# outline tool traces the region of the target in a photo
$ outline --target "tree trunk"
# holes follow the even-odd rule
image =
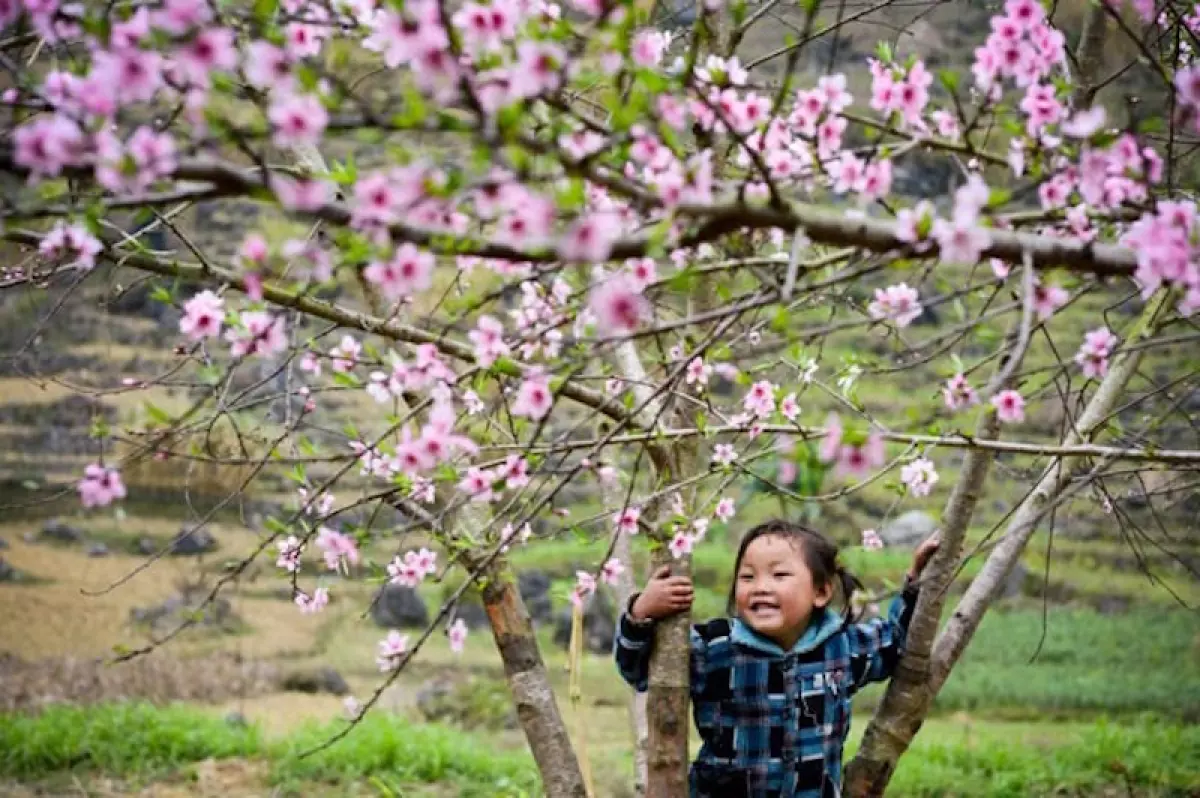
[[[943,515],[940,534],[943,541],[922,575],[921,590],[906,641],[906,652],[868,726],[856,755],[846,768],[844,791],[845,796],[882,795],[898,760],[917,733],[933,701],[934,693],[929,684],[930,655],[948,590],[953,580],[969,526],[994,454],[982,449],[970,449],[965,457],[960,478],[955,485]],[[989,410],[977,426],[976,437],[994,440],[1000,425],[995,413]]]
[[[536,639],[531,621],[511,574],[503,564],[495,564],[490,570],[482,591],[482,598],[504,666],[506,676],[518,717],[542,777],[547,798],[587,798],[585,783],[563,719],[560,713]]]
[[[690,692],[689,675],[691,615],[689,611],[661,621],[657,625],[648,681],[649,686],[646,709],[649,725],[649,747],[647,761],[647,798],[683,798],[687,795],[688,747],[689,724],[688,711]],[[687,573],[686,564],[675,561],[664,547],[657,552],[651,570],[670,563],[674,573]]]
[[[635,795],[641,796],[645,794],[647,777],[647,749],[648,743],[647,694],[634,691],[631,696],[629,708],[630,720],[634,741]],[[614,546],[614,556],[627,568],[618,576],[614,591],[617,598],[617,613],[623,612],[636,589],[632,566],[632,551],[629,536],[622,534],[617,537]],[[613,508],[616,504],[610,494],[610,490],[605,490],[605,509]]]
[[[986,473],[986,464],[980,466],[979,450],[969,451],[962,475],[947,506],[943,545],[929,565],[908,639],[909,648],[867,730],[858,755],[847,767],[845,796],[882,796],[898,761],[917,733],[937,693],[960,656],[1042,517],[1042,509],[1058,499],[1071,480],[1084,466],[1064,468],[1059,457],[1047,467],[1037,485],[1014,514],[1002,540],[992,552],[980,574],[974,579],[930,653],[929,638],[937,626],[945,589],[933,590],[935,579],[939,588],[947,587],[959,555],[967,524]],[[1063,437],[1063,445],[1074,445],[1090,438],[1109,413],[1137,368],[1142,350],[1117,352],[1109,370],[1070,433]],[[1170,292],[1161,289],[1145,308],[1126,347],[1152,334]],[[952,534],[957,540],[948,547]]]

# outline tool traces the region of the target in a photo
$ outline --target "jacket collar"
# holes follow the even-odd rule
[[[775,642],[755,631],[738,617],[733,619],[730,637],[733,642],[750,647],[770,656],[783,657],[789,654],[801,654],[810,652],[822,645],[842,628],[842,617],[824,607],[812,616],[805,632],[788,652]]]

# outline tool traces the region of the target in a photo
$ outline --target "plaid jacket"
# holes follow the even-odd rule
[[[887,617],[849,625],[836,612],[825,610],[813,617],[807,632],[788,652],[738,620],[720,619],[692,626],[690,681],[694,720],[703,742],[689,776],[691,798],[829,798],[841,795],[842,748],[850,726],[851,698],[861,686],[890,677],[903,651],[904,638],[916,603],[917,588],[906,583],[903,593],[892,602]],[[621,617],[613,648],[618,668],[624,679],[639,692],[646,690],[654,631],[652,623],[635,623],[625,611]]]

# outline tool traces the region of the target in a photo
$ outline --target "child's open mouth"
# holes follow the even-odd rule
[[[779,607],[777,602],[765,600],[758,600],[750,602],[748,609],[751,613],[757,615],[778,613]]]

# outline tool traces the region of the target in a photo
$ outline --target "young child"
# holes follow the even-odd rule
[[[691,798],[824,798],[841,795],[842,748],[849,729],[852,696],[863,684],[889,679],[902,653],[905,635],[916,603],[916,579],[939,544],[934,535],[917,549],[902,592],[892,603],[887,617],[853,624],[849,597],[861,584],[837,562],[837,546],[820,533],[790,522],[776,519],[753,528],[743,537],[736,559],[727,611],[731,616],[692,626],[690,680],[695,722],[703,742],[689,775]],[[674,577],[666,566],[653,575],[644,591],[632,597],[620,620],[614,650],[620,674],[638,691],[646,691],[655,621],[688,609],[693,599],[692,584],[688,577]],[[846,606],[840,615],[828,607],[839,587]]]

